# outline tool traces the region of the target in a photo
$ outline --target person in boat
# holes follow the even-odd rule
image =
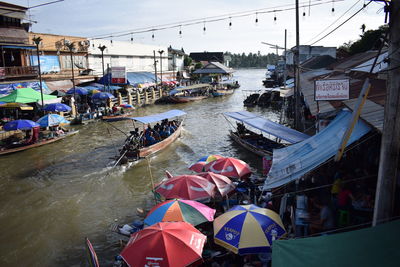
[[[164,139],[171,135],[171,131],[170,133],[169,128],[166,127],[168,126],[163,126],[163,128],[161,132],[160,133],[161,137]]]
[[[236,122],[237,126],[237,131],[239,135],[245,135],[247,130],[243,123]]]
[[[150,146],[156,143],[157,143],[157,142],[154,136],[153,137],[153,133],[154,132],[150,131],[148,136],[146,138],[146,146]]]
[[[169,133],[171,134],[175,132],[174,126],[173,128],[172,126],[172,122],[169,122],[167,126],[167,131],[171,132]]]

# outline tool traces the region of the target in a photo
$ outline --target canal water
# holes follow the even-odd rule
[[[77,127],[80,132],[76,135],[53,144],[6,156],[0,157],[0,266],[86,266],[86,256],[84,248],[84,238],[88,236],[98,254],[101,265],[108,266],[113,262],[113,257],[119,253],[118,241],[120,237],[116,234],[109,231],[109,225],[116,220],[120,223],[133,221],[138,218],[136,214],[136,208],[148,209],[155,205],[150,191],[152,187],[151,175],[156,183],[163,178],[166,170],[175,175],[192,173],[186,168],[203,156],[210,154],[217,154],[239,158],[247,162],[256,174],[261,175],[261,159],[232,143],[228,136],[229,124],[222,114],[226,111],[238,111],[244,109],[243,102],[246,94],[242,90],[261,89],[265,71],[261,69],[253,70],[237,70],[234,76],[242,86],[232,95],[219,98],[212,98],[193,103],[174,105],[153,105],[137,109],[133,115],[140,116],[162,112],[172,109],[182,109],[187,113],[184,124],[184,131],[180,139],[148,161],[144,160],[128,168],[122,167],[111,169],[107,167],[125,139],[125,135],[113,127],[126,132],[132,129],[132,122],[128,121],[110,123],[100,122]],[[256,108],[250,111],[258,113],[277,121],[280,115],[270,111]]]

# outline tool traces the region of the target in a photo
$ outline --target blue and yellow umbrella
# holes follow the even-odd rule
[[[286,234],[283,224],[278,214],[271,210],[262,208],[255,205],[239,205],[232,208],[214,220],[214,242],[239,255],[247,254],[262,253],[270,252],[273,239],[277,239]]]

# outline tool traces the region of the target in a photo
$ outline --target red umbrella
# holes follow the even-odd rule
[[[211,162],[206,165],[205,166],[205,170],[208,171],[224,175],[228,177],[235,178],[247,178],[251,175],[251,171],[249,167],[246,163],[241,160],[235,158],[229,157],[227,158],[222,158]]]
[[[202,172],[204,170],[204,166],[208,163],[204,161],[200,161],[195,163],[190,166],[189,165],[189,169],[195,172]]]
[[[130,266],[178,266],[176,267],[192,265],[193,266],[200,264],[202,260],[202,251],[207,237],[187,222],[160,222],[133,234],[125,248],[121,253],[123,260]]]
[[[167,199],[179,198],[183,199],[196,200],[205,200],[209,199],[214,195],[214,191],[215,185],[211,183],[206,179],[202,177],[195,175],[179,175],[171,178],[163,182],[157,187],[155,191],[162,195]]]
[[[205,172],[201,173],[198,173],[197,175],[205,178],[216,186],[216,190],[223,196],[227,195],[227,194],[235,189],[235,186],[231,180],[227,177],[223,175],[214,173],[212,172]]]

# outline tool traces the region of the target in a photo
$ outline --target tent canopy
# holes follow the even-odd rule
[[[0,101],[10,103],[27,103],[40,102],[41,100],[41,93],[31,88],[23,88],[12,91],[12,93],[4,97],[0,98]],[[46,100],[50,100],[55,99],[58,97],[56,96],[43,94],[43,99]]]
[[[186,114],[184,111],[178,110],[171,110],[166,112],[152,115],[141,117],[131,117],[130,119],[146,124],[147,123],[151,123],[156,122],[175,117],[182,116]]]
[[[347,267],[359,266],[366,267],[374,267],[378,266],[393,267],[398,266],[400,261],[399,246],[398,238],[400,235],[400,220],[384,223],[374,227],[337,234],[316,237],[286,240],[277,240],[273,242],[272,253],[272,261],[274,267],[282,267],[286,266],[297,267],[305,266],[312,267],[338,267],[336,266]]]
[[[264,183],[264,190],[277,187],[288,183],[301,177],[316,168],[336,154],[339,148],[343,136],[348,126],[352,116],[351,112],[343,110],[337,116],[327,127],[317,134],[299,143],[280,149],[273,149],[273,160],[271,169]],[[348,146],[369,132],[371,128],[363,122],[359,120],[354,128],[351,136],[346,146]]]
[[[297,143],[309,138],[309,136],[303,133],[299,132],[295,130],[274,122],[260,116],[247,111],[240,111],[238,112],[225,112],[224,115],[232,118],[242,122],[260,130],[263,132],[267,133],[286,141],[292,144]]]

